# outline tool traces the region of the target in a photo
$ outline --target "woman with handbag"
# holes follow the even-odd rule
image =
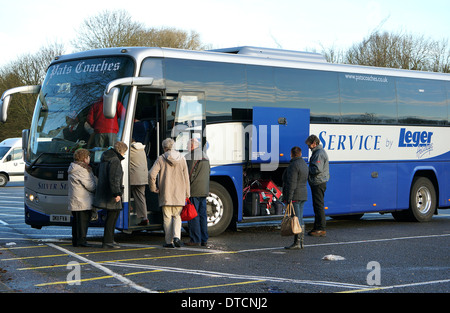
[[[304,234],[303,209],[305,203],[307,199],[307,182],[309,170],[307,165],[302,156],[302,152],[300,147],[295,146],[291,150],[291,160],[289,166],[284,172],[282,177],[283,183],[283,193],[285,202],[288,204],[292,203],[295,212],[302,230],[302,233],[294,235],[294,241],[292,245],[285,247],[287,249],[303,249]]]

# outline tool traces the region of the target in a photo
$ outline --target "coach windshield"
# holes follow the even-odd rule
[[[46,77],[38,97],[30,132],[30,143],[26,161],[35,163],[56,164],[66,163],[70,161],[74,150],[80,147],[91,149],[96,148],[96,143],[93,139],[94,126],[92,120],[98,120],[100,116],[95,114],[94,110],[101,110],[102,98],[105,87],[110,81],[118,78],[132,76],[134,71],[134,64],[131,59],[124,57],[113,57],[109,58],[97,58],[85,59],[54,64],[48,69]],[[117,126],[114,130],[114,140],[120,140],[122,133],[129,88],[122,88],[120,94],[121,110],[117,116]]]

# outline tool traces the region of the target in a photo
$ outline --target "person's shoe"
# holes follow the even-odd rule
[[[181,243],[180,239],[175,237],[173,240],[173,244],[174,246],[179,248],[180,246],[181,248]]]
[[[165,248],[174,248],[174,245],[171,243],[167,244],[167,243],[162,246]]]
[[[301,248],[300,246],[299,235],[294,235],[294,240],[293,244],[289,245],[291,246],[286,246],[285,249],[287,249],[296,250]]]
[[[200,243],[192,242],[188,241],[190,242],[185,242],[184,245],[189,246],[200,246]]]
[[[149,220],[147,219],[143,219],[145,220],[141,220],[141,222],[136,225],[140,226],[147,226],[149,224]]]
[[[308,232],[308,235],[315,237],[326,237],[326,231],[322,230],[310,230],[312,231]]]

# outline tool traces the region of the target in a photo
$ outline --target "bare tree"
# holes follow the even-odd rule
[[[106,10],[95,16],[85,19],[78,31],[77,37],[72,41],[72,45],[77,49],[81,51],[92,49],[113,47],[118,46],[133,46],[137,44],[141,33],[146,29],[143,24],[137,22],[133,22],[129,13],[123,10],[110,11]]]
[[[151,28],[143,32],[141,40],[141,45],[146,46],[167,47],[184,49],[193,50],[200,50],[205,48],[200,41],[200,36],[197,32],[193,31],[189,33],[185,31],[174,29],[176,28]]]
[[[326,49],[323,45],[322,47],[322,53],[327,61],[327,62],[332,63],[344,63],[345,53],[345,51],[341,49],[339,49],[334,46],[327,48]]]
[[[85,20],[80,28],[77,36],[71,43],[77,50],[82,51],[92,49],[125,46],[144,46],[167,47],[198,50],[205,48],[201,45],[199,33],[192,31],[188,32],[171,28],[147,28],[144,24],[133,21],[130,14],[126,10],[110,11],[106,10],[99,14]]]
[[[42,83],[48,66],[53,58],[64,53],[64,49],[62,45],[58,43],[54,43],[47,46],[41,47],[35,54],[25,54],[20,56],[15,60],[0,69],[0,94],[2,94],[5,90],[19,86],[26,85],[37,85]],[[0,139],[16,136],[21,136],[22,129],[29,128],[36,100],[36,96],[32,95],[15,95],[8,112],[9,118],[9,122],[0,125]]]
[[[413,70],[449,72],[450,64],[450,51],[447,40],[437,41],[421,36],[409,34],[382,32],[376,31],[371,34],[361,42],[355,44],[347,50],[343,59],[343,63],[382,67],[399,68]],[[330,57],[330,61],[334,61]],[[329,54],[329,51],[324,52]]]
[[[441,40],[443,41],[433,43],[430,48],[430,58],[432,61],[432,67],[430,70],[437,72],[450,73],[450,48],[448,44],[448,40]]]

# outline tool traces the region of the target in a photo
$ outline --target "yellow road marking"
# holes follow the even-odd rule
[[[122,252],[133,251],[142,250],[155,249],[155,247],[147,247],[143,248],[137,248],[129,249],[115,250],[97,251],[78,253],[75,254],[79,255],[88,255],[92,254],[109,253]],[[2,261],[18,260],[33,259],[44,258],[57,257],[66,256],[69,254],[57,254],[55,255],[47,255],[35,256],[23,257],[6,259],[2,259]]]
[[[263,282],[266,280],[256,280],[254,281],[249,281],[245,282],[233,283],[217,285],[202,286],[198,287],[184,288],[171,290],[163,292],[161,293],[168,293],[185,291],[189,290],[193,290],[204,289],[221,287],[230,286],[240,285],[256,283]]]
[[[156,257],[136,258],[128,259],[116,260],[100,261],[96,261],[96,263],[102,264],[107,263],[118,262],[139,261],[145,260],[160,259],[173,258],[186,257],[195,256],[208,255],[225,254],[238,253],[236,252],[215,252],[213,253],[210,252],[206,253],[189,254],[179,255],[175,255]],[[39,267],[32,267],[17,269],[20,270],[34,270],[52,268],[65,267],[68,265],[66,264],[62,264],[60,265],[41,266]],[[89,263],[87,263],[80,263],[80,265],[85,265]]]
[[[105,279],[114,278],[114,277],[110,275],[106,275],[108,276],[104,276],[91,278],[77,280],[67,281],[61,281],[49,283],[45,283],[34,285],[37,287],[47,286],[51,285],[66,284],[74,284],[84,282],[99,280]],[[135,272],[122,275],[124,276],[128,276],[141,274],[157,272],[161,272],[161,270],[149,270],[151,271],[147,271]]]
[[[354,290],[350,290],[346,291],[336,292],[337,293],[355,293],[371,291],[387,289],[387,287],[375,287],[373,288],[369,288]]]
[[[39,244],[41,245],[33,246],[21,246],[17,247],[13,246],[13,247],[0,248],[0,252],[2,250],[11,250],[24,249],[41,248],[48,248],[48,246],[44,244]],[[59,244],[62,246],[67,246],[72,244]]]

